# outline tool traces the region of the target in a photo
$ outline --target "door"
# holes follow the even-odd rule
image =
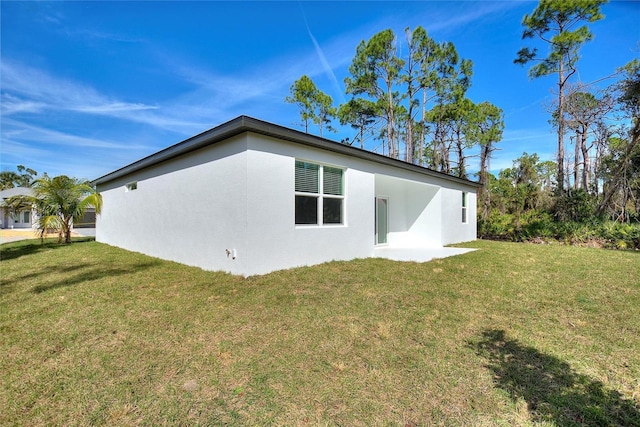
[[[388,198],[380,197],[376,197],[375,210],[375,245],[386,245],[388,242]]]

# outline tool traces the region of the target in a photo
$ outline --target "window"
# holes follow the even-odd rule
[[[137,181],[133,181],[135,182],[127,183],[126,186],[126,191],[133,191],[137,189]]]
[[[467,194],[466,192],[462,192],[462,223],[467,223]]]
[[[30,211],[24,211],[24,220],[23,222],[28,224],[29,222],[30,224]]]
[[[344,224],[344,173],[343,169],[296,160],[295,165],[295,225],[304,225]]]

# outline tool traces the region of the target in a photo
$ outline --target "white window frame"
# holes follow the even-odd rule
[[[301,224],[295,223],[295,202],[294,205],[294,223],[295,227],[307,228],[310,227],[341,227],[346,226],[346,168],[334,165],[321,163],[314,161],[310,161],[296,158],[294,162],[301,162],[311,164],[318,166],[318,193],[314,193],[295,191],[295,172],[294,175],[294,197],[299,196],[313,197],[317,199],[317,210],[316,214],[317,222],[314,224]],[[341,195],[325,194],[324,189],[324,172],[325,168],[337,169],[342,171],[342,183]],[[324,223],[324,199],[337,199],[341,200],[341,223]]]
[[[125,185],[125,191],[128,192],[137,190],[138,186],[138,185],[137,181],[133,181],[126,184]]]
[[[463,225],[468,223],[468,206],[467,208],[468,202],[468,193],[463,191],[462,194],[462,198],[461,202],[462,206],[461,211],[461,217]]]

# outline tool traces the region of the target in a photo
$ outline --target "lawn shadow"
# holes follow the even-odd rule
[[[47,273],[49,273],[49,277],[55,277],[57,272],[63,274],[64,280],[53,281],[35,286],[30,291],[37,294],[59,288],[76,285],[80,283],[93,281],[108,277],[115,277],[130,274],[134,274],[152,267],[157,266],[157,262],[142,262],[122,268],[110,266],[106,268],[99,263],[89,264],[85,263],[74,265],[59,266],[47,269]],[[45,274],[45,271],[38,274]]]
[[[0,260],[10,260],[33,254],[47,250],[57,249],[66,247],[68,244],[61,244],[57,243],[57,238],[47,238],[43,240],[34,238],[15,242],[4,243],[0,245]],[[73,238],[73,244],[79,244],[88,242],[92,242],[96,239],[93,237],[82,237],[78,238]]]
[[[486,367],[493,371],[495,386],[506,391],[514,401],[521,399],[525,400],[533,422],[551,422],[558,426],[640,426],[640,411],[632,401],[626,399],[617,391],[608,389],[599,381],[574,371],[568,363],[554,356],[543,353],[532,347],[524,346],[516,340],[507,339],[504,330],[488,330],[483,332],[481,339],[471,344],[477,354],[488,360]]]

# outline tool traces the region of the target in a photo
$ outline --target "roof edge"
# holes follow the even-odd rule
[[[477,188],[482,187],[478,182],[450,175],[427,168],[351,146],[268,122],[243,115],[196,135],[100,177],[92,181],[93,185],[103,184],[141,170],[221,141],[245,132],[252,132],[346,155],[407,170]]]

